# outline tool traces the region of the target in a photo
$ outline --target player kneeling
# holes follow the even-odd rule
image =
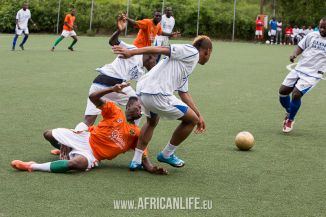
[[[130,97],[126,107],[125,115],[122,110],[112,102],[105,102],[100,98],[104,95],[112,92],[123,93],[122,89],[130,85],[129,84],[118,84],[110,88],[92,93],[89,98],[102,112],[103,119],[99,122],[98,126],[92,126],[86,131],[76,131],[64,128],[59,128],[45,131],[44,136],[53,146],[60,149],[62,145],[71,148],[69,155],[69,160],[59,160],[40,164],[33,162],[24,162],[19,160],[15,160],[11,162],[12,167],[18,170],[30,171],[41,171],[58,173],[62,173],[71,170],[80,170],[82,171],[89,170],[97,166],[99,161],[106,159],[110,160],[114,158],[118,155],[136,147],[140,131],[139,127],[133,122],[141,117],[141,106],[137,97]],[[151,173],[160,174],[167,174],[167,170],[159,167],[151,165],[146,153],[142,159],[142,165],[145,170]]]

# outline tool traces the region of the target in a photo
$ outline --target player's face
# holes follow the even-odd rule
[[[156,64],[156,60],[157,56],[155,55],[143,55],[143,62],[144,68],[145,66],[148,71],[152,69]]]
[[[172,16],[172,8],[167,8],[166,11],[166,15],[168,18]]]
[[[76,10],[74,8],[71,12],[71,15],[75,16],[76,12]]]
[[[319,26],[319,30],[320,34],[322,37],[326,37],[326,21],[321,20]]]
[[[200,55],[198,63],[202,65],[203,65],[209,61],[212,50],[213,49],[201,49],[200,51]]]
[[[28,8],[28,4],[26,3],[24,4],[23,5],[23,10],[29,9]]]
[[[154,15],[153,20],[155,24],[156,22],[156,24],[160,22],[161,20],[161,16],[162,16],[160,12],[155,12]]]
[[[141,113],[141,105],[139,101],[134,101],[134,102],[127,106],[126,111],[126,113],[127,119],[132,120],[136,120],[140,118],[141,118],[142,114]]]

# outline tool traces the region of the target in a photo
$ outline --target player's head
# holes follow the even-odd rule
[[[140,102],[137,97],[133,96],[131,96],[128,101],[126,107],[125,114],[128,121],[133,121],[138,119],[142,116],[141,111],[141,106]]]
[[[208,36],[202,35],[198,35],[194,40],[192,45],[197,48],[197,49],[199,52],[199,59],[198,63],[202,65],[204,65],[209,60],[212,50],[212,44],[211,40]]]
[[[76,12],[76,9],[74,8],[72,9],[71,10],[71,15],[75,16]]]
[[[165,11],[166,17],[170,18],[172,15],[172,7],[166,7]]]
[[[320,34],[322,37],[326,37],[326,16],[322,18],[319,23],[319,30]]]
[[[162,15],[160,11],[159,10],[155,10],[153,16],[153,21],[155,25],[159,23],[161,21]]]
[[[156,64],[157,55],[149,54],[144,54],[143,57],[143,65],[148,71],[152,69]]]
[[[28,3],[26,2],[22,4],[24,5],[22,6],[23,10],[29,9],[28,8]]]

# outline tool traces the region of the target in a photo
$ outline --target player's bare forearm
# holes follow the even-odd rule
[[[112,46],[117,45],[119,45],[119,36],[121,32],[119,31],[121,30],[116,30],[111,36],[109,40],[109,44]]]
[[[119,46],[114,46],[112,49],[115,54],[120,54],[121,56],[119,57],[124,58],[130,58],[131,56],[145,54],[162,54],[168,56],[170,56],[170,47],[164,47],[160,46],[154,47],[147,47],[135,49],[130,50],[123,48]]]
[[[178,93],[182,101],[188,105],[197,115],[199,117],[201,117],[200,111],[199,111],[194,102],[191,95],[187,92],[178,91]]]
[[[128,18],[130,17],[125,17],[127,21],[133,25],[135,25],[137,28],[137,22],[135,20]]]
[[[169,172],[165,169],[166,168],[160,167],[153,165],[152,164],[147,156],[144,156],[142,160],[142,164],[145,170],[150,173],[152,174],[167,175],[168,173]]]
[[[293,62],[294,62],[294,59],[303,52],[303,48],[302,50],[299,46],[297,46],[294,51],[292,55],[290,57],[290,61]]]

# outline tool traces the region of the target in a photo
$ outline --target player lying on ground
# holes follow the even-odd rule
[[[169,47],[147,47],[138,49],[130,50],[117,46],[113,48],[114,52],[122,58],[127,58],[141,54],[160,54],[167,55],[159,63],[139,80],[136,88],[136,92],[145,110],[147,121],[142,128],[140,137],[136,148],[134,157],[129,166],[130,170],[135,170],[141,167],[141,160],[144,151],[151,139],[155,128],[159,121],[159,117],[163,117],[169,119],[181,121],[180,125],[176,128],[169,142],[163,150],[157,157],[158,161],[164,162],[176,167],[180,167],[184,166],[184,162],[175,155],[176,148],[185,140],[197,125],[196,133],[202,133],[205,129],[205,123],[203,118],[195,104],[188,90],[188,78],[194,69],[197,63],[203,65],[209,60],[212,50],[212,43],[209,37],[205,36],[197,36],[192,45],[186,44],[174,44]],[[181,100],[172,94],[177,90]]]
[[[19,170],[32,171],[36,171],[55,172],[59,173],[66,172],[70,170],[78,170],[82,171],[89,170],[96,166],[99,161],[106,159],[111,160],[118,155],[136,147],[140,131],[139,127],[133,122],[141,117],[141,106],[137,97],[131,97],[127,104],[125,113],[117,106],[112,102],[105,102],[100,98],[108,93],[115,92],[122,93],[122,89],[130,84],[118,84],[113,87],[92,93],[89,97],[92,102],[102,111],[103,120],[99,122],[98,126],[91,126],[88,131],[76,131],[64,128],[60,128],[44,131],[44,137],[54,146],[59,149],[61,144],[71,148],[69,155],[70,160],[59,160],[40,164],[33,162],[24,162],[19,160],[15,160],[11,162],[12,167]],[[147,172],[159,174],[168,174],[166,169],[151,165],[146,154],[142,159],[142,165]]]
[[[301,100],[302,96],[312,89],[323,77],[326,72],[326,16],[320,20],[319,27],[319,32],[314,32],[310,33],[304,38],[300,41],[294,52],[292,56],[290,56],[290,61],[294,63],[294,59],[299,55],[302,54],[301,57],[296,66],[287,76],[283,82],[279,90],[279,99],[281,104],[286,111],[286,115],[285,119],[283,123],[283,132],[289,133],[288,132],[292,131],[294,123],[294,119],[301,105]],[[292,94],[292,99],[291,100],[289,94],[293,93]]]
[[[151,46],[156,36],[159,35],[173,37],[180,35],[180,33],[178,32],[174,32],[168,33],[163,31],[160,24],[162,16],[161,12],[159,11],[155,11],[152,19],[145,19],[136,21],[132,19],[131,19],[125,14],[123,14],[124,19],[126,19],[129,23],[133,24],[136,28],[140,28],[136,38],[133,43],[136,47],[140,48],[148,46]]]
[[[51,49],[51,51],[54,51],[56,46],[61,42],[64,38],[71,37],[73,38],[73,42],[71,44],[68,48],[69,50],[74,51],[73,47],[77,42],[78,40],[76,32],[73,30],[78,26],[74,25],[74,24],[76,17],[75,18],[76,13],[76,9],[72,9],[70,14],[67,14],[65,17],[64,21],[63,30],[61,36],[56,40]]]
[[[127,59],[116,58],[112,63],[108,64],[96,69],[100,74],[94,80],[90,88],[89,95],[96,91],[102,90],[108,87],[110,87],[123,82],[133,80],[137,81],[144,73],[145,69],[149,70],[155,66],[156,62],[156,55],[146,54],[142,55],[138,55],[131,58]],[[78,130],[82,130],[94,124],[98,115],[101,113],[101,110],[97,109],[95,105],[88,99],[84,118],[84,122],[78,124],[75,129]],[[116,93],[115,92],[109,93],[103,96],[102,99],[108,101],[112,101],[121,105],[125,106],[130,96],[137,96],[134,90],[130,85],[123,90],[124,94]],[[127,23],[125,19],[121,16],[119,16],[117,22],[117,30],[114,32],[109,41],[110,45],[119,45],[128,49],[135,49],[136,47],[119,40],[119,35],[125,28]],[[136,120],[136,124],[139,124],[140,120]]]

